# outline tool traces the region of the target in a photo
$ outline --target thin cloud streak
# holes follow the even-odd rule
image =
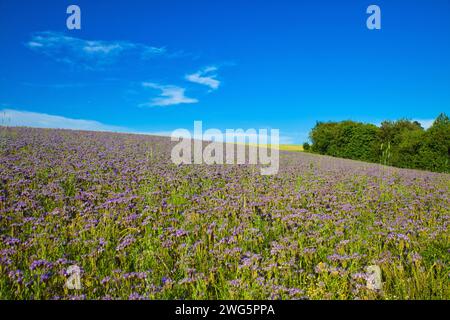
[[[196,72],[196,73],[185,75],[185,79],[191,82],[207,86],[211,88],[211,90],[217,90],[219,87],[221,82],[220,81],[216,79],[217,75],[216,72],[218,68],[214,66],[210,66]]]
[[[142,107],[149,106],[168,106],[182,104],[191,104],[200,102],[196,99],[187,97],[185,94],[186,89],[181,87],[170,85],[161,85],[156,83],[148,82],[143,82],[142,85],[143,87],[148,88],[155,89],[160,91],[159,97],[153,98],[150,102],[139,105]]]
[[[143,60],[166,54],[166,49],[162,47],[155,47],[127,41],[86,40],[74,37],[68,36],[58,32],[47,31],[45,32],[37,32],[32,35],[31,40],[26,43],[25,46],[36,52],[44,55],[58,62],[84,67],[89,69],[93,69],[114,63],[121,58],[125,56],[132,56]]]
[[[67,118],[67,117],[34,112],[14,110],[12,109],[4,109],[0,111],[0,124],[4,126],[14,126],[33,127],[42,128],[65,129],[79,130],[102,131],[123,132],[127,132],[128,128],[117,126],[107,125],[97,121],[91,120]]]

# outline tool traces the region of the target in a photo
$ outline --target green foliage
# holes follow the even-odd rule
[[[309,143],[305,142],[303,145],[303,150],[306,151],[310,151],[311,147]]]
[[[366,124],[350,121],[344,121],[337,123],[330,122],[328,123],[317,123],[311,132],[310,137],[313,142],[312,150],[319,153],[339,157],[371,161],[377,156],[379,147],[378,128],[371,124]]]
[[[337,123],[329,122],[327,123],[317,122],[316,126],[312,130],[310,134],[310,139],[312,142],[312,151],[322,154],[328,154],[328,150],[330,146],[331,142],[335,141],[336,134],[335,134]]]
[[[380,149],[381,153],[380,165],[381,164],[386,165],[390,165],[391,153],[391,146],[390,142],[386,143],[381,143]]]
[[[440,172],[450,172],[449,162],[450,158],[450,119],[442,113],[428,130],[424,130],[418,122],[401,119],[397,121],[384,121],[380,127],[351,121],[317,123],[310,133],[310,138],[313,143],[310,149],[314,152],[333,156],[379,163],[405,168],[422,169]]]
[[[450,122],[449,117],[441,113],[430,128],[426,132],[424,139],[424,147],[420,151],[421,158],[428,160],[426,163],[428,165],[427,169],[440,172],[450,172]]]

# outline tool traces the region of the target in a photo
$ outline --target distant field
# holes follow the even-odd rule
[[[301,152],[281,152],[279,174],[264,177],[252,165],[174,165],[170,159],[172,144],[167,137],[109,133],[0,127],[0,299],[450,299],[449,275],[450,271],[450,175],[401,169]],[[375,265],[381,269],[383,290],[376,291],[367,286],[368,274],[366,267]],[[71,290],[65,286],[71,265],[80,268],[81,290]],[[281,146],[290,150],[297,150],[291,146]]]
[[[279,148],[280,150],[285,151],[294,151],[298,152],[303,151],[303,146],[299,145],[280,145]]]

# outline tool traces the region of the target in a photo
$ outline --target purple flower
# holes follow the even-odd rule
[[[116,251],[122,251],[133,244],[136,240],[132,235],[127,235],[116,248]]]
[[[135,293],[130,294],[128,298],[130,300],[147,300],[147,298],[146,297],[134,292]]]
[[[52,273],[51,272],[47,272],[43,274],[40,277],[40,281],[43,282],[47,282],[50,278],[52,275]]]
[[[108,284],[111,280],[111,277],[107,276],[105,277],[101,280],[101,284],[104,285]]]
[[[35,270],[39,268],[47,269],[51,269],[53,266],[54,265],[50,262],[43,259],[38,259],[40,260],[35,260],[31,263],[30,268],[30,270]]]
[[[10,271],[8,274],[8,275],[10,279],[18,284],[22,284],[24,279],[23,274],[24,273],[20,270],[16,270],[14,271]]]

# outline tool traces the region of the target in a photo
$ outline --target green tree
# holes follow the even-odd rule
[[[381,124],[379,132],[379,137],[382,144],[385,145],[390,144],[391,147],[390,164],[400,167],[417,168],[415,164],[418,160],[414,158],[417,156],[419,146],[415,145],[418,143],[425,132],[419,122],[415,121],[410,121],[406,119],[401,119],[395,122],[389,121],[385,121]]]
[[[333,156],[388,164],[399,167],[421,169],[442,172],[450,172],[450,120],[447,115],[442,113],[436,119],[431,127],[425,131],[419,122],[402,119],[395,121],[384,121],[380,127],[370,124],[366,124],[352,121],[332,122],[317,122],[315,126],[310,133],[312,144],[310,149],[314,152]]]
[[[321,122],[317,122],[315,126],[310,133],[310,139],[313,143],[312,147],[312,151],[323,154],[328,154],[328,149],[330,145],[330,142],[334,141],[335,137],[336,125],[338,124],[331,122],[325,123]]]
[[[313,143],[312,150],[319,153],[339,157],[369,161],[376,161],[377,159],[379,144],[378,129],[375,125],[349,121],[344,121],[337,123],[333,122],[323,123],[318,122],[311,132],[310,138]]]
[[[303,145],[303,150],[306,151],[310,151],[310,147],[311,148],[309,143],[307,142],[306,141]]]
[[[425,132],[423,145],[418,154],[418,160],[423,168],[434,171],[443,172],[450,172],[450,120],[446,114],[442,113],[436,119],[431,127]]]

